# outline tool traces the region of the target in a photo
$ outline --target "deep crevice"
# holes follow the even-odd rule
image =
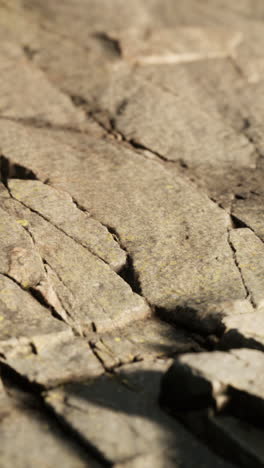
[[[127,254],[127,261],[125,265],[118,273],[121,278],[127,283],[128,283],[132,290],[134,292],[141,296],[143,296],[142,290],[139,278],[139,274],[136,271],[134,267],[133,259],[131,255]]]
[[[134,263],[132,255],[128,252],[126,248],[123,244],[119,235],[116,229],[109,225],[105,225],[109,232],[117,242],[122,250],[126,252],[127,258],[126,264],[120,269],[117,273],[131,288],[133,292],[143,297],[142,288],[140,282],[139,274],[134,267]]]
[[[239,218],[233,214],[232,215],[231,213],[230,218],[231,216],[232,226],[234,229],[245,228],[249,229],[263,244],[264,242],[264,241],[255,231],[251,226],[247,224]]]
[[[236,215],[231,214],[232,227],[235,229],[245,228],[249,228],[243,221],[235,216]]]
[[[0,273],[3,276],[14,282],[18,287],[29,294],[41,305],[50,311],[51,315],[55,318],[61,321],[63,321],[62,317],[58,314],[55,308],[51,305],[48,302],[41,292],[37,289],[33,287],[27,288],[23,288],[19,282],[14,278],[13,277],[6,273]]]
[[[243,273],[239,264],[239,262],[236,255],[236,251],[237,251],[231,240],[230,235],[231,230],[228,230],[227,237],[228,243],[232,252],[235,265],[240,275],[241,280],[245,290],[246,295],[245,299],[249,299],[250,303],[252,304],[253,308],[256,308],[256,305],[254,301],[251,293],[247,286]]]
[[[39,303],[40,304],[49,310],[51,314],[54,318],[63,322],[64,322],[63,318],[61,316],[56,310],[47,300],[41,292],[37,289],[33,287],[32,287],[27,290],[30,292],[31,296],[35,298]]]

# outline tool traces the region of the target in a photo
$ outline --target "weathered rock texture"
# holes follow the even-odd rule
[[[62,2],[34,0],[0,0],[0,371],[0,465],[5,468],[111,466],[118,468],[203,468],[240,466],[250,468],[263,466],[262,427],[264,412],[264,186],[264,97],[264,5],[258,0],[240,2],[189,0],[66,0]]]

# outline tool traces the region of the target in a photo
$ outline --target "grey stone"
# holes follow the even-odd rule
[[[109,113],[114,123],[114,128],[122,134],[127,140],[132,141],[158,154],[165,159],[183,163],[192,169],[207,170],[227,170],[232,167],[255,167],[256,155],[254,156],[254,149],[244,135],[238,135],[228,126],[215,111],[211,116],[207,108],[202,105],[193,93],[182,92],[179,86],[175,95],[135,76],[130,73],[120,76],[119,69],[116,78],[112,80],[98,100],[99,107]]]
[[[147,360],[155,358],[163,358],[167,356],[171,356],[177,353],[196,351],[201,350],[200,346],[183,330],[161,321],[152,319],[133,323],[127,327],[117,330],[113,333],[106,333],[101,336],[97,336],[91,339],[94,351],[103,362],[105,367],[110,368],[114,367],[137,360]]]
[[[67,382],[96,377],[102,374],[104,370],[98,359],[94,355],[89,346],[85,341],[76,337],[74,338],[55,336],[50,335],[37,337],[33,337],[29,343],[22,343],[15,346],[2,346],[1,353],[1,360],[18,373],[32,382],[47,387],[53,386]]]
[[[47,394],[46,401],[65,422],[74,430],[78,432],[87,443],[91,443],[110,461],[118,463],[132,463],[131,459],[140,456],[139,461],[145,461],[145,455],[149,456],[149,447],[155,447],[159,460],[163,458],[165,464],[169,450],[169,457],[174,458],[175,466],[191,467],[195,459],[195,466],[202,466],[206,463],[212,466],[222,466],[220,460],[196,440],[179,424],[160,410],[156,404],[161,376],[168,366],[166,362],[130,364],[121,368],[121,372],[109,377],[103,377],[92,383],[65,386],[60,390],[52,390]]]
[[[58,141],[54,135],[46,134],[46,147],[38,150],[38,158],[35,157],[34,149],[42,135],[42,130],[31,130],[28,140],[28,130],[14,124],[6,123],[1,130],[1,144],[3,153],[17,163],[22,163],[35,172],[40,179],[50,178],[50,184],[60,190],[65,190],[97,219],[117,232],[123,245],[132,257],[135,270],[138,275],[143,294],[151,304],[161,308],[173,319],[212,331],[220,325],[225,301],[242,300],[246,295],[240,275],[233,258],[233,253],[227,241],[228,215],[217,206],[180,174],[176,177],[171,175],[156,162],[148,160],[125,148],[120,148],[109,142],[90,140],[90,149],[85,159],[76,150],[73,154],[69,146]],[[60,169],[63,160],[64,168],[63,176]],[[40,221],[34,229],[40,230]],[[51,226],[47,226],[45,232],[51,231]],[[26,144],[27,148],[26,152],[21,148]],[[47,262],[49,262],[46,248],[45,253]],[[14,137],[17,144],[11,144]],[[72,249],[82,248],[75,245]],[[69,246],[71,239],[66,239]]]
[[[0,448],[0,459],[1,467],[6,468],[12,467],[25,468],[34,468],[37,466],[41,468],[53,468],[51,467],[62,465],[68,468],[82,468],[86,467],[97,468],[102,465],[96,463],[90,455],[66,435],[55,422],[50,419],[37,405],[34,399],[22,394],[14,391],[9,388],[8,392],[13,394],[10,398],[6,396],[5,405],[5,413],[3,414],[1,409],[0,426],[1,445]]]
[[[215,405],[220,412],[227,404],[232,404],[233,410],[237,411],[242,417],[249,418],[256,422],[262,419],[264,410],[263,397],[264,388],[262,375],[263,363],[263,353],[257,350],[243,349],[239,349],[226,352],[217,351],[210,353],[188,354],[179,357],[170,368],[163,381],[162,392],[164,402],[175,410],[204,408]]]
[[[24,180],[14,180],[9,181],[9,188],[13,197],[41,215],[61,230],[106,262],[115,270],[119,270],[126,264],[126,253],[121,249],[116,241],[104,226],[97,221],[90,217],[88,212],[83,212],[76,206],[71,198],[67,193],[55,190],[53,188],[38,181]]]
[[[234,201],[233,206],[232,212],[235,217],[247,226],[252,229],[261,240],[264,241],[263,213],[263,192],[251,193],[252,194],[243,193],[243,189],[242,192],[238,192],[239,198]],[[259,174],[259,176],[262,176],[262,169]],[[259,188],[261,185],[261,181],[259,181]],[[247,190],[251,188],[250,185]],[[252,189],[256,189],[253,186]]]
[[[243,278],[250,298],[254,306],[261,310],[264,306],[264,280],[263,276],[264,260],[264,246],[263,241],[258,238],[251,230],[243,228],[245,229],[235,229],[230,232],[230,241],[232,244],[235,251],[235,257]]]
[[[32,63],[23,51],[22,47],[15,43],[10,43],[10,41],[1,41],[0,65],[1,77],[0,86],[1,86],[0,109],[0,116],[6,118],[15,120],[45,122],[53,125],[80,128],[85,128],[85,113],[80,109],[76,109],[73,105],[70,99],[57,89],[53,84],[48,81],[43,72]]]
[[[119,276],[103,261],[77,242],[39,215],[13,200],[7,200],[4,206],[26,223],[26,228],[34,240],[35,248],[45,264],[45,280],[38,285],[37,289],[62,319],[72,326],[80,334],[85,334],[95,329],[99,332],[107,331],[115,328],[124,326],[132,321],[149,316],[150,310],[145,300],[133,292],[129,285]]]
[[[62,2],[34,0],[0,0],[0,160],[1,180],[7,187],[0,185],[0,362],[4,385],[0,387],[0,465],[5,467],[96,466],[88,454],[93,448],[104,462],[119,467],[198,467],[231,466],[190,435],[191,431],[221,455],[246,468],[263,466],[260,428],[263,418],[263,202],[263,86],[264,2],[245,0],[236,4],[226,0],[199,1],[195,0],[133,0],[66,0]],[[189,429],[164,412],[158,404],[161,379],[163,402]],[[164,379],[162,377],[171,363],[167,358],[183,352]],[[41,395],[32,395],[44,389],[50,417]],[[63,434],[55,425],[56,417],[65,425]],[[24,397],[17,389],[27,383]]]
[[[61,321],[52,317],[50,311],[43,306],[26,291],[22,290],[14,281],[0,274],[0,306],[1,310],[0,317],[0,339],[1,347],[5,345],[15,346],[20,343],[26,343],[34,337],[40,337],[47,334],[52,340],[52,335],[64,337],[71,337],[72,333],[71,329]]]
[[[1,247],[0,260],[0,270],[2,274],[8,275],[20,284],[25,289],[38,285],[44,277],[45,273],[41,258],[36,251],[32,240],[23,228],[24,221],[18,218],[14,218],[0,208],[1,221],[0,234]]]
[[[219,346],[226,349],[239,347],[240,348],[247,347],[262,350],[263,352],[264,346],[264,330],[263,328],[264,312],[259,310],[258,309],[257,313],[250,313],[240,314],[228,316],[223,319],[223,323],[225,328],[225,332],[221,338]]]

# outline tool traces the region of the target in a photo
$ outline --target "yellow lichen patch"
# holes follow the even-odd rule
[[[29,222],[25,219],[17,219],[16,222],[22,226],[25,227],[29,225]]]
[[[121,340],[121,338],[120,337],[116,337],[113,339],[117,342],[120,342]]]

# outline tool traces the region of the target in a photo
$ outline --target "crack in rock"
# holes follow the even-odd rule
[[[242,270],[238,261],[236,253],[236,249],[230,237],[230,233],[231,231],[229,228],[227,235],[228,243],[233,254],[233,256],[234,262],[239,272],[243,286],[245,290],[246,296],[245,298],[250,300],[251,304],[252,304],[253,308],[256,308],[256,305],[246,283]]]

